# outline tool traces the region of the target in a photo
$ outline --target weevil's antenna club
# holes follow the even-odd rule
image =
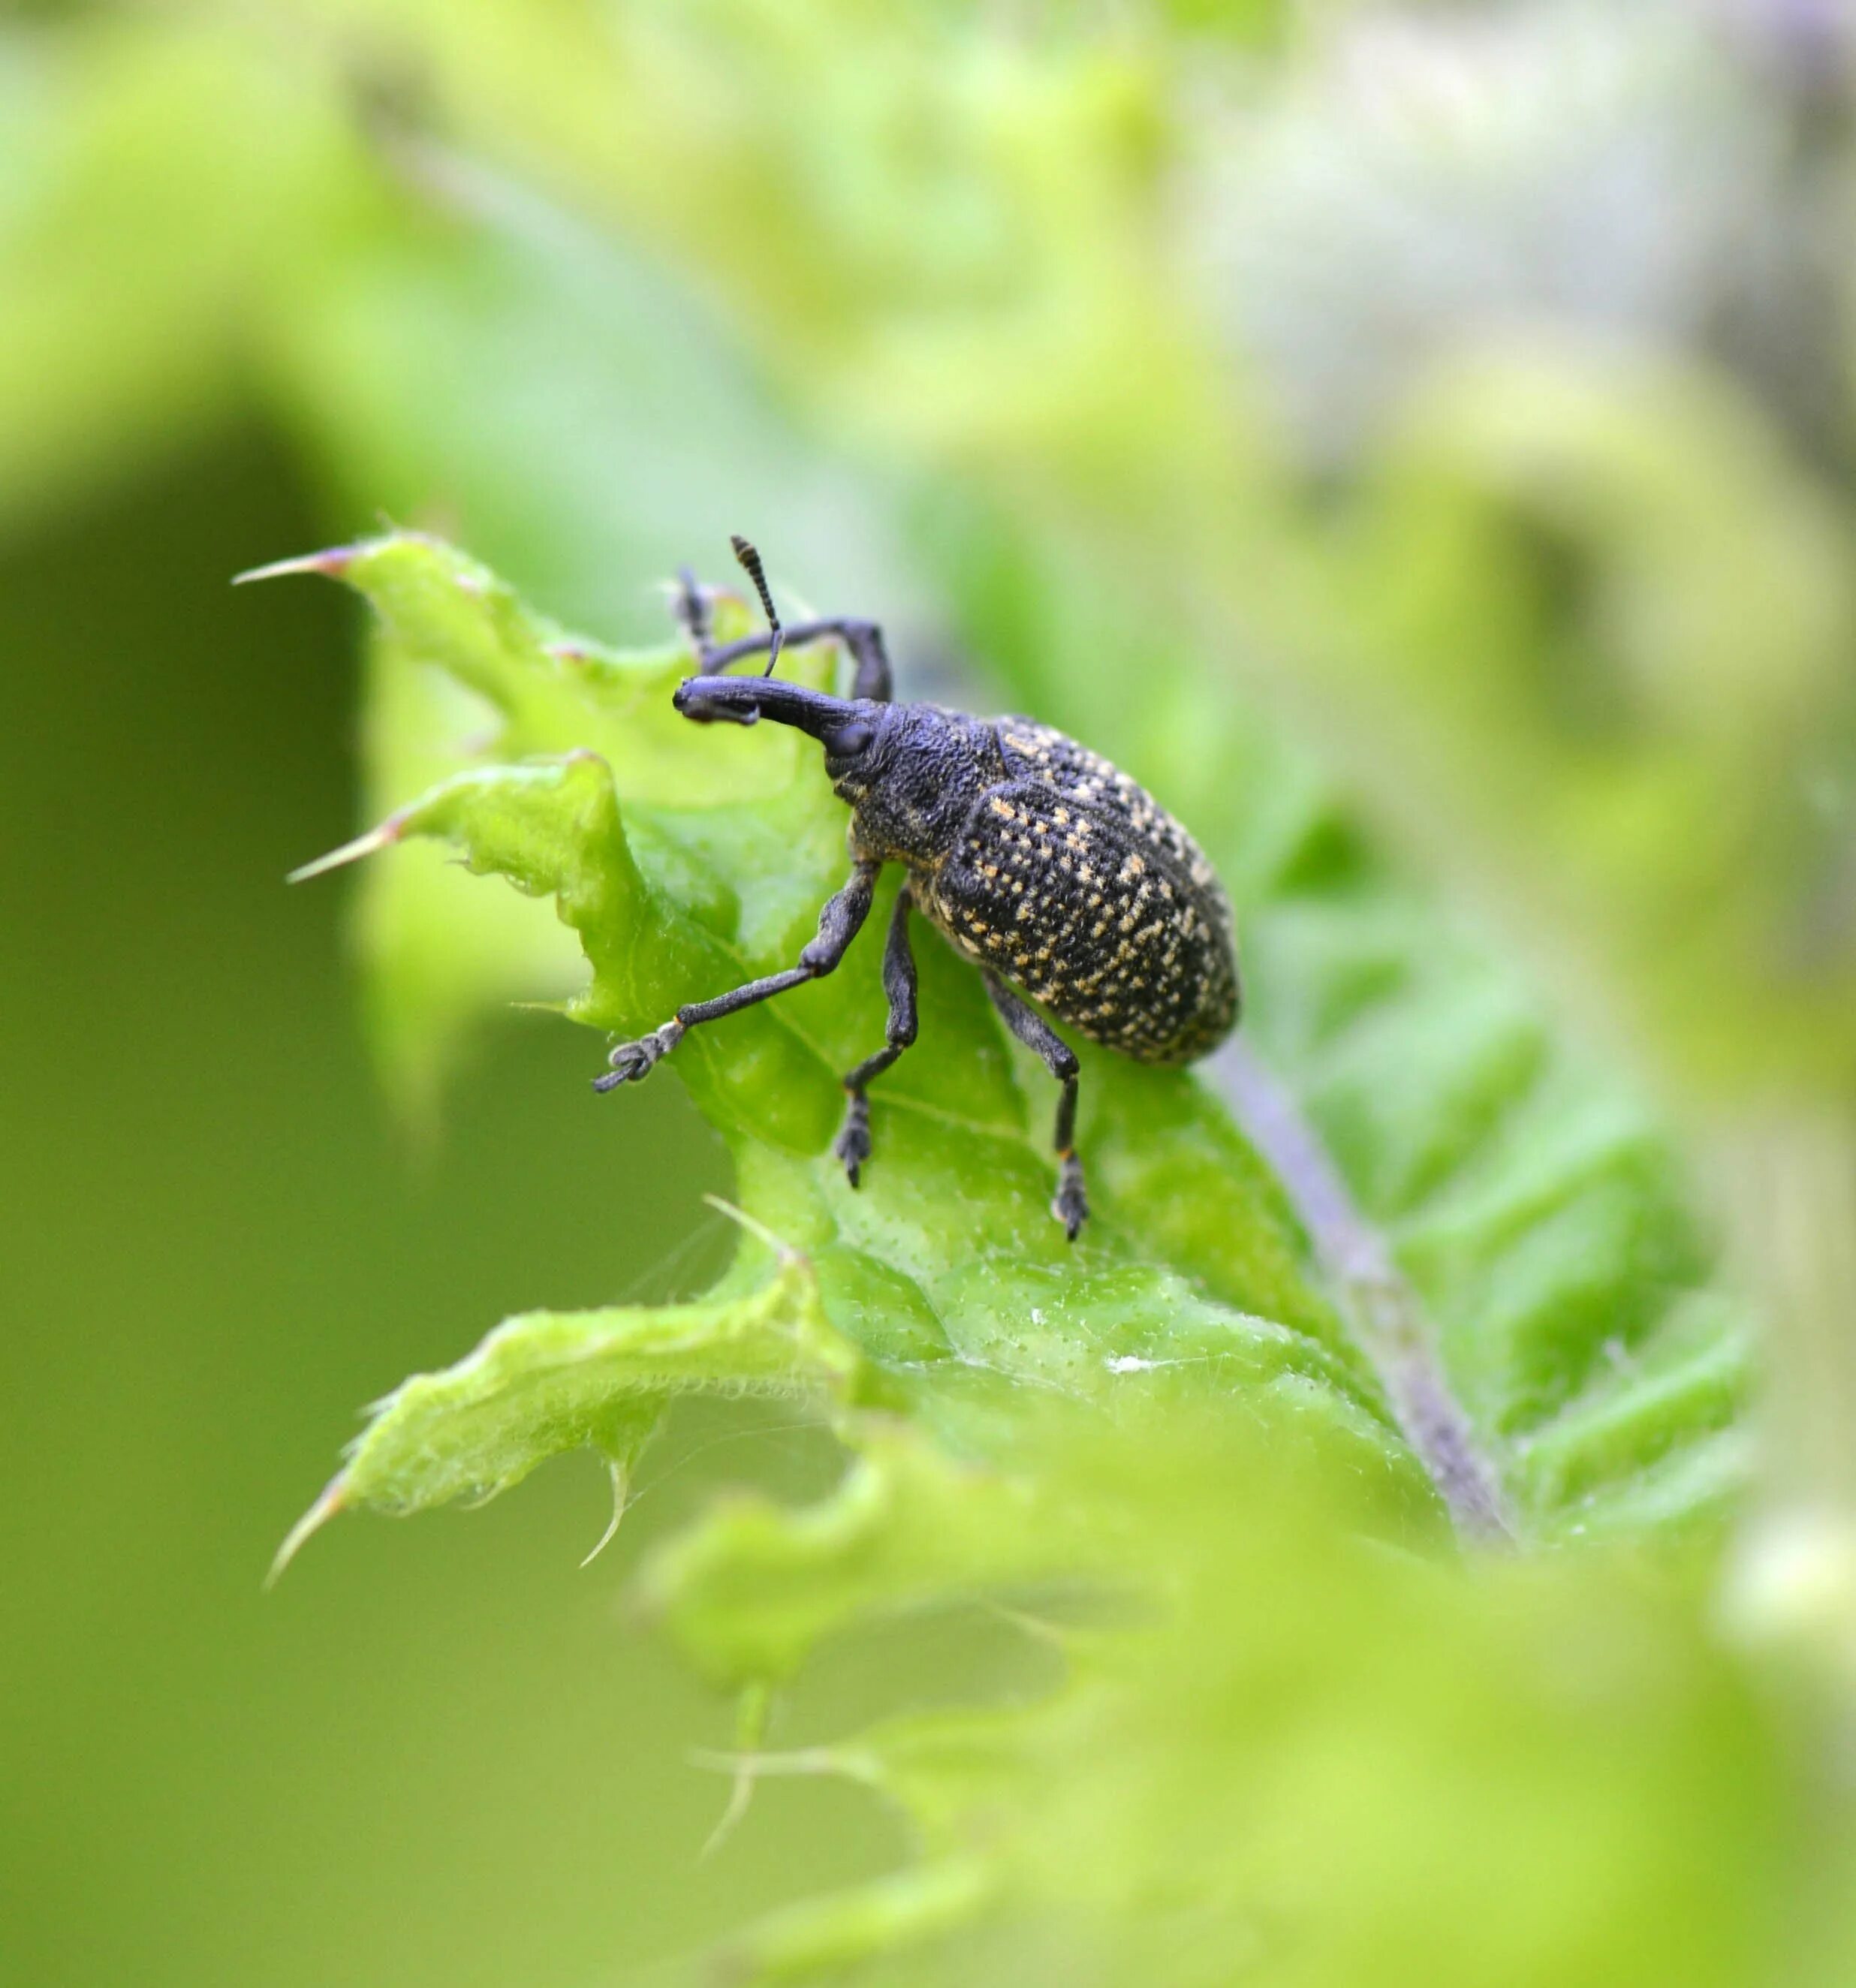
[[[783,641],[783,631],[773,602],[759,552],[748,539],[739,535],[731,535],[731,545],[738,561],[753,583],[768,620],[771,636],[768,661],[763,675],[772,675]]]

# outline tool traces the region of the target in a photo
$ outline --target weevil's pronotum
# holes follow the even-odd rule
[[[1088,1038],[1143,1063],[1178,1066],[1207,1054],[1230,1032],[1239,1013],[1239,984],[1230,906],[1212,869],[1192,837],[1129,776],[1064,735],[1025,718],[983,719],[927,703],[893,703],[891,668],[878,625],[842,617],[782,627],[756,551],[739,537],[734,550],[758,592],[769,630],[722,645],[711,641],[708,597],[686,572],[677,604],[698,667],[674,691],[674,708],[695,722],[776,720],[820,740],[834,790],[850,806],[850,878],[822,909],[817,932],[792,968],[684,1007],[651,1034],[614,1049],[598,1090],[641,1079],[692,1029],[832,972],[867,919],[883,866],[897,862],[908,872],[890,923],[881,975],[889,1006],[885,1045],[843,1077],[850,1103],[833,1149],[854,1188],[871,1150],[867,1087],[917,1039],[916,976],[908,928],[918,911],[981,972],[992,1002],[1012,1033],[1037,1054],[1062,1087],[1054,1130],[1060,1175],[1052,1210],[1073,1240],[1088,1212],[1082,1166],[1073,1145],[1079,1066],[1074,1053],[1016,988]],[[782,646],[837,639],[855,665],[849,699],[772,678]],[[765,652],[764,676],[725,678],[730,664]]]

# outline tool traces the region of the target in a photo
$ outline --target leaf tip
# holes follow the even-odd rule
[[[404,830],[404,816],[396,814],[360,836],[289,872],[285,881],[295,885],[353,862],[399,841]]]
[[[360,556],[363,548],[350,544],[283,559],[241,572],[233,576],[232,585],[240,586],[289,575],[310,574],[340,578]]]
[[[732,1775],[729,1797],[721,1815],[698,1853],[698,1862],[706,1861],[725,1844],[744,1818],[752,1800],[771,1708],[771,1693],[765,1685],[749,1685],[741,1693],[737,1702],[737,1750],[732,1759],[711,1757],[706,1763],[719,1767]]]
[[[343,1508],[343,1476],[336,1476],[290,1530],[278,1548],[262,1583],[265,1591],[272,1590],[305,1543]]]
[[[610,1519],[598,1540],[579,1564],[583,1570],[599,1557],[616,1535],[626,1510],[630,1483],[630,1473],[625,1465],[615,1457],[607,1459],[612,1489],[613,1506]]]

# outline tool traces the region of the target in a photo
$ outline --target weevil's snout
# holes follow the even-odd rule
[[[695,722],[726,722],[751,725],[763,716],[800,729],[823,742],[852,722],[857,715],[857,706],[845,700],[779,679],[713,675],[691,677],[679,685],[673,695],[673,707],[680,714]]]
[[[684,680],[673,693],[673,708],[681,715],[698,723],[724,722],[751,725],[757,722],[760,714],[759,700],[715,696],[714,691],[735,688],[727,678],[696,677]]]

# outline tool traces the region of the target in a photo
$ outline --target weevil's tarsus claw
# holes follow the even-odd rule
[[[867,1098],[861,1093],[853,1093],[843,1126],[833,1146],[833,1152],[843,1165],[850,1186],[855,1190],[860,1185],[861,1165],[871,1155],[871,1143],[869,1128],[869,1106]]]
[[[593,1089],[603,1094],[628,1082],[641,1081],[661,1059],[671,1053],[685,1032],[685,1024],[675,1019],[637,1040],[617,1045],[609,1054],[610,1071],[593,1080]]]
[[[1090,1212],[1080,1159],[1073,1152],[1061,1155],[1058,1188],[1051,1205],[1053,1215],[1063,1226],[1067,1239],[1073,1243]]]

